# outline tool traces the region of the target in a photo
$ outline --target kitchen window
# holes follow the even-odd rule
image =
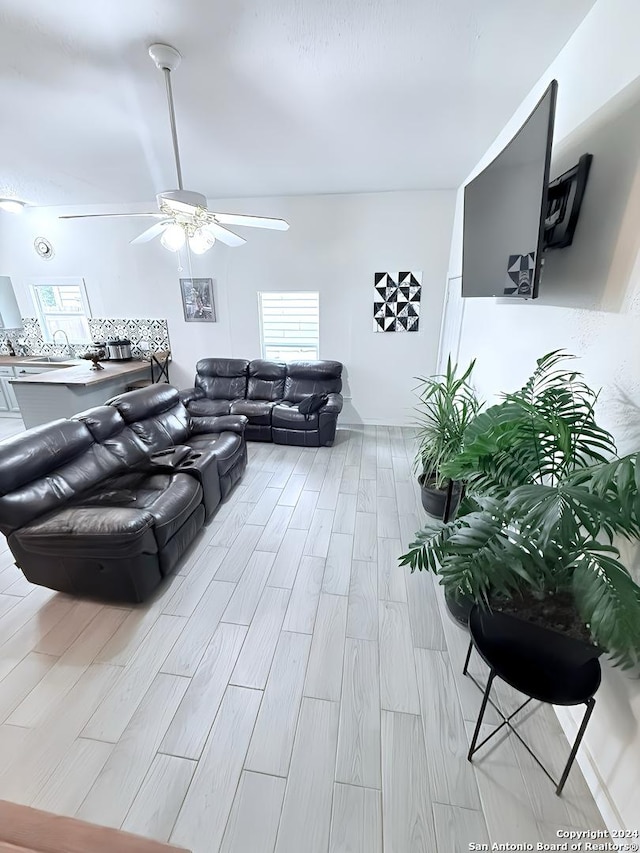
[[[69,343],[86,343],[91,341],[88,319],[91,315],[83,278],[45,279],[31,284],[31,290],[44,341],[52,343],[55,332],[60,330],[66,333]],[[56,342],[60,341],[60,336],[56,336]]]
[[[262,357],[267,360],[285,362],[293,360],[314,360],[319,358],[319,292],[304,292],[262,292],[258,293]]]

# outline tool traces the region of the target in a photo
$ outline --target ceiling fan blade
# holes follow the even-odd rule
[[[162,234],[167,227],[172,223],[172,220],[164,219],[164,220],[153,225],[140,234],[140,235],[129,242],[132,244],[138,244],[147,242]]]
[[[215,213],[212,214],[219,223],[224,224],[236,225],[286,231],[289,229],[289,223],[282,219],[265,217],[259,217],[248,215]]]
[[[165,218],[165,214],[159,213],[104,213],[100,214],[89,214],[67,215],[62,215],[57,218],[61,219],[93,218],[108,217],[144,217]]]
[[[205,225],[203,226],[211,235],[221,242],[231,247],[235,247],[243,245],[246,241],[245,239],[223,227],[214,221],[210,221]]]

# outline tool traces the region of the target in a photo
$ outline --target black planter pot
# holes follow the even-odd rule
[[[602,650],[594,645],[519,618],[512,614],[478,608],[478,615],[484,636],[497,646],[526,649],[529,654],[570,667],[578,667],[602,655]]]
[[[447,489],[437,489],[433,486],[429,484],[429,479],[422,474],[418,479],[421,489],[421,494],[422,504],[425,511],[429,515],[440,520],[443,520],[447,499]],[[454,482],[451,503],[449,510],[449,519],[454,516],[460,502],[462,490],[462,484],[459,482]]]
[[[445,601],[449,612],[455,621],[462,627],[466,629],[468,625],[469,614],[474,604],[474,600],[468,596],[456,596],[451,593],[445,592]]]

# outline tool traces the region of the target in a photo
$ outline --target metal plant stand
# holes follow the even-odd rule
[[[471,637],[463,671],[484,694],[467,758],[472,762],[472,756],[505,726],[513,733],[556,787],[556,795],[561,795],[595,705],[595,694],[601,682],[601,670],[598,658],[592,658],[579,666],[570,665],[549,655],[541,655],[537,650],[508,643],[501,644],[489,639],[483,627],[483,619],[490,618],[490,614],[484,614],[476,604],[472,609],[469,618],[469,629]],[[585,704],[586,709],[566,765],[559,781],[555,779],[520,735],[511,721],[533,700],[551,704],[569,706]],[[490,696],[495,677],[500,678],[512,687],[528,697],[513,713],[506,717]],[[489,736],[477,743],[486,708],[490,703],[503,721]],[[489,668],[488,682],[483,686],[468,670],[470,658],[474,647]]]

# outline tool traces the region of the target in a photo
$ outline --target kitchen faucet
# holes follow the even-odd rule
[[[56,340],[56,336],[59,332],[63,334],[66,342],[66,349],[67,355],[72,356],[73,352],[69,341],[67,333],[62,329],[58,329],[53,332],[52,337],[52,341],[55,345]]]

